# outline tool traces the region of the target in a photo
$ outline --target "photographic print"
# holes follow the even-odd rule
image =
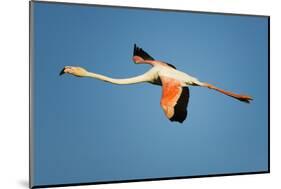
[[[269,16],[199,12],[82,4],[30,1],[30,188],[139,181],[262,173],[269,173]]]

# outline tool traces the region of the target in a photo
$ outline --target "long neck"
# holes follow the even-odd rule
[[[133,84],[143,82],[149,81],[149,79],[145,74],[134,77],[122,79],[117,79],[108,77],[103,75],[90,72],[89,71],[86,75],[86,77],[89,77],[98,79],[103,81],[108,82],[115,84]]]

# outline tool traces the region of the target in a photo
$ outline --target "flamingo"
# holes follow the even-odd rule
[[[232,92],[221,89],[211,84],[204,82],[199,81],[198,79],[183,72],[176,69],[176,67],[166,62],[162,61],[156,60],[141,48],[134,44],[134,48],[132,60],[133,60],[135,64],[148,64],[152,66],[152,68],[143,74],[135,77],[120,79],[111,78],[103,75],[87,71],[87,70],[81,67],[70,66],[66,66],[61,70],[60,75],[65,73],[73,75],[79,77],[88,77],[97,79],[114,84],[123,85],[129,84],[133,84],[145,82],[156,85],[162,86],[162,95],[160,103],[166,117],[171,121],[175,121],[181,123],[186,119],[187,115],[187,107],[189,99],[189,86],[196,86],[205,87],[214,90],[238,100],[249,104],[252,97],[245,95],[236,94]]]

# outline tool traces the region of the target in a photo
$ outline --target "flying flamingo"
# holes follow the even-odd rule
[[[211,84],[199,81],[198,79],[176,69],[176,67],[172,65],[162,61],[156,60],[141,48],[137,47],[135,43],[134,48],[133,57],[133,61],[137,64],[148,64],[153,67],[145,73],[141,75],[134,77],[123,79],[116,79],[108,77],[103,75],[90,72],[83,68],[79,67],[69,66],[65,66],[60,73],[60,75],[67,73],[79,77],[89,77],[98,79],[107,82],[120,85],[129,84],[133,84],[137,83],[146,82],[153,84],[162,86],[162,95],[160,104],[167,118],[171,121],[176,121],[182,123],[186,119],[187,113],[187,107],[189,99],[189,90],[188,86],[197,86],[206,87],[212,89],[246,103],[249,103],[252,99],[250,96],[237,94],[218,88]]]

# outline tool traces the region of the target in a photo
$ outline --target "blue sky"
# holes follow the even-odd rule
[[[35,2],[34,7],[34,78],[33,85],[34,157],[34,185],[43,185],[154,178],[261,171],[267,171],[268,131],[268,54],[267,27],[268,21],[266,17],[232,16],[183,12],[166,12],[162,11],[58,4],[43,3]],[[240,102],[211,90],[198,87],[190,87],[190,97],[187,120],[182,124],[168,121],[160,107],[161,87],[145,83],[141,84],[119,86],[88,78],[79,78],[66,75],[60,77],[59,72],[66,65],[80,66],[94,72],[117,78],[123,78],[142,74],[151,67],[147,65],[136,65],[131,61],[134,42],[140,46],[156,59],[163,60],[174,65],[179,69],[193,76],[222,88],[239,93],[245,93],[255,97],[251,105]]]

